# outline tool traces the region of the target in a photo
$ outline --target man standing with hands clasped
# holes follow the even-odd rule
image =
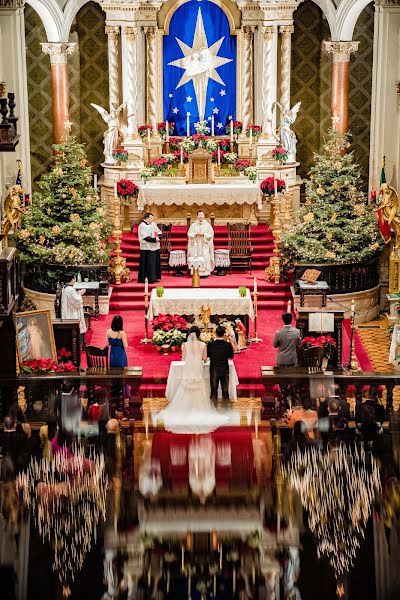
[[[81,337],[81,342],[83,342],[84,335],[86,331],[86,326],[83,309],[83,300],[82,296],[86,293],[86,289],[75,290],[74,286],[76,281],[75,273],[70,272],[66,274],[66,284],[62,291],[61,300],[61,318],[64,320],[79,320],[80,333]]]
[[[210,359],[210,373],[211,399],[216,405],[217,401],[217,395],[219,383],[221,383],[223,402],[225,403],[229,401],[229,365],[228,360],[234,358],[234,346],[233,342],[227,342],[224,337],[226,332],[225,327],[219,325],[215,332],[216,336],[214,340],[207,345],[207,354]]]
[[[162,237],[162,233],[155,222],[152,213],[146,212],[143,219],[138,228],[138,235],[140,246],[140,254],[138,280],[139,283],[145,283],[146,277],[150,284],[161,280],[160,242]]]
[[[213,245],[214,232],[212,227],[205,219],[204,211],[200,210],[197,213],[197,219],[190,227],[188,233],[188,250],[187,254],[189,267],[190,265],[190,259],[201,257],[205,260],[199,270],[199,275],[202,277],[208,277],[214,269],[214,243]]]

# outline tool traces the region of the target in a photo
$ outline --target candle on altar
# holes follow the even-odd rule
[[[354,316],[355,314],[355,301],[353,298],[351,305],[351,316]]]
[[[189,568],[188,585],[188,599],[190,600],[191,596],[191,575],[190,568]]]
[[[220,148],[218,144],[217,159],[218,166],[220,166],[221,157],[220,152]]]
[[[187,128],[187,137],[190,137],[190,114],[191,113],[187,112],[186,118],[187,124],[186,122]]]
[[[93,181],[93,186],[96,191],[98,187],[98,178],[97,174],[94,174]]]
[[[148,295],[149,290],[148,283],[148,279],[146,276],[145,281],[145,286],[144,290],[146,295]]]
[[[250,128],[250,146],[249,144],[250,149],[252,149],[253,141],[253,130],[254,129]]]
[[[117,182],[114,182],[114,197],[117,197]]]
[[[183,146],[181,143],[180,150],[180,164],[183,165]]]
[[[258,417],[259,416],[255,415],[255,436],[257,440],[258,438]]]
[[[233,127],[233,119],[231,119],[230,124],[230,141],[232,142],[234,141],[233,134],[234,136]]]
[[[257,294],[257,279],[258,278],[254,277],[254,294]]]
[[[150,148],[151,133],[150,129],[147,129],[147,133],[148,145],[149,150]]]
[[[278,187],[276,175],[274,172],[274,193],[275,197],[277,197],[278,191]]]
[[[213,138],[215,134],[214,131],[214,115],[212,115],[211,120],[211,135]]]
[[[182,543],[181,550],[181,567],[182,571],[184,571],[184,567],[185,553],[184,546]]]
[[[166,124],[166,142],[169,142],[169,123],[167,119]]]
[[[252,569],[252,575],[253,585],[255,585],[256,577],[256,573],[254,564],[253,562]]]
[[[292,303],[290,299],[287,304],[287,313],[291,313],[291,307]]]

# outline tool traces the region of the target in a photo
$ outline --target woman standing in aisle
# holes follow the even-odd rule
[[[126,334],[123,329],[123,320],[121,316],[118,315],[113,317],[110,330],[109,328],[106,333],[107,343],[111,347],[110,356],[110,367],[118,367],[122,368],[128,366],[126,351],[128,344]]]

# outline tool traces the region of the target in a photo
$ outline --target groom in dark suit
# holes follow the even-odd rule
[[[232,344],[224,340],[225,328],[219,325],[216,329],[216,336],[215,340],[209,343],[207,347],[207,354],[210,359],[210,373],[211,399],[216,405],[217,401],[217,395],[219,383],[221,383],[223,401],[225,402],[229,401],[229,368],[228,359],[232,359],[234,356],[234,350]]]

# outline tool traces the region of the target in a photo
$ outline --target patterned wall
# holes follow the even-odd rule
[[[306,177],[309,169],[313,162],[313,153],[320,151],[325,133],[330,124],[331,72],[331,57],[322,48],[322,41],[330,39],[330,33],[328,24],[320,9],[311,0],[307,0],[295,11],[292,51],[292,64],[291,87],[292,105],[298,101],[302,102],[301,110],[294,126],[298,139],[298,158],[300,163],[299,176]],[[358,52],[352,55],[350,66],[349,97],[349,127],[353,135],[353,149],[361,167],[365,185],[367,189],[368,173],[372,73],[373,29],[373,19],[374,9],[371,3],[362,12],[356,25],[353,39],[361,41]]]
[[[68,59],[68,69],[70,92],[70,115],[74,124],[73,132],[81,142],[85,143],[89,161],[99,174],[103,171],[99,166],[103,159],[102,137],[105,125],[100,116],[90,105],[91,102],[108,107],[108,72],[107,41],[105,31],[105,15],[98,3],[90,2],[79,11],[71,29],[70,41],[79,43],[77,49]],[[40,42],[46,41],[45,31],[38,15],[30,6],[26,5],[25,11],[28,87],[32,169],[32,177],[35,181],[51,162],[52,142],[52,98],[50,64],[50,58],[41,51]]]

